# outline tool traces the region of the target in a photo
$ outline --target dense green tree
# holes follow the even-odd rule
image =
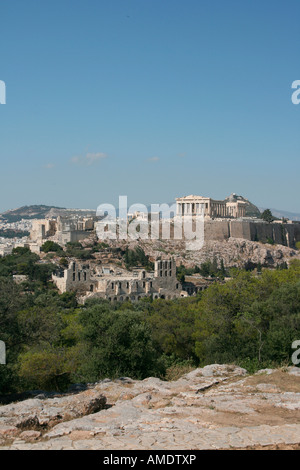
[[[25,387],[31,389],[36,389],[62,391],[66,390],[71,381],[71,376],[75,372],[79,365],[78,361],[79,355],[76,350],[76,348],[72,349],[60,348],[55,348],[48,346],[37,348],[33,348],[20,355],[19,362],[19,374]]]
[[[10,278],[0,278],[0,340],[5,342],[6,348],[6,365],[0,365],[0,393],[4,393],[8,391],[13,390],[18,386],[18,379],[16,371],[16,367],[17,357],[21,349],[22,343],[22,337],[19,326],[17,314],[18,310],[22,308],[26,302],[26,297],[21,295],[21,289]]]
[[[47,272],[47,264],[39,263],[39,258],[27,249],[18,249],[8,256],[0,259],[0,270],[6,270],[7,276],[0,278],[0,339],[7,344],[7,366],[0,366],[0,393],[32,388],[63,389],[70,383],[76,381],[93,381],[106,377],[128,376],[143,378],[150,375],[163,376],[166,367],[172,366],[175,371],[183,364],[188,367],[214,363],[238,363],[253,371],[259,368],[291,363],[291,343],[300,337],[300,260],[293,260],[283,269],[262,269],[259,275],[254,271],[230,269],[231,279],[224,283],[215,282],[205,291],[194,297],[174,300],[155,300],[148,298],[136,303],[126,302],[113,304],[102,299],[91,299],[84,305],[78,305],[74,293],[59,294],[52,284],[47,282],[52,269]],[[19,286],[12,281],[12,273],[22,273],[28,274],[29,281]],[[223,268],[212,262],[208,262],[204,265],[210,274],[218,268],[217,276],[225,275]],[[194,271],[182,267],[178,270],[185,275]],[[146,261],[141,253],[138,259]],[[45,272],[38,271],[44,265]]]
[[[159,366],[159,357],[157,352],[154,347],[150,328],[146,323],[141,313],[130,310],[117,311],[111,310],[107,304],[99,304],[82,310],[80,315],[80,319],[83,326],[83,339],[85,346],[80,373],[87,381],[95,381],[107,377],[113,377],[128,376],[141,379],[158,372]]]
[[[58,244],[52,241],[48,240],[42,245],[41,250],[41,251],[47,253],[51,252],[62,253],[63,251],[62,247]]]
[[[131,269],[132,267],[139,266],[143,267],[147,270],[150,271],[154,269],[154,264],[149,260],[149,256],[147,256],[142,248],[139,246],[132,250],[127,247],[123,256],[125,265],[127,269]]]
[[[263,211],[261,215],[261,219],[267,222],[273,222],[275,218],[274,217],[270,209],[267,209]]]
[[[153,302],[149,307],[146,316],[148,322],[151,327],[153,339],[158,349],[161,353],[181,359],[196,359],[194,342],[192,338],[194,330],[195,314],[194,309],[197,299],[180,299],[173,301],[158,299]]]
[[[84,248],[82,244],[79,242],[68,242],[66,245],[66,249],[65,256],[79,259],[80,260],[86,260],[93,259],[92,249],[88,248]]]

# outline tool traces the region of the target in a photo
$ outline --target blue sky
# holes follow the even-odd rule
[[[95,208],[102,203],[117,203],[119,195],[127,195],[129,204],[171,202],[178,196],[196,194],[221,199],[233,192],[243,195],[258,205],[299,212],[300,128],[300,106],[291,104],[292,82],[300,79],[300,0],[100,0],[0,0],[1,27],[0,32],[0,80],[5,81],[7,89],[7,105],[0,105],[0,151],[1,163],[0,210],[38,203],[66,207]]]

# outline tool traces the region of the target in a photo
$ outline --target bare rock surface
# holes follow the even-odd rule
[[[111,248],[120,248],[124,250],[127,246],[131,249],[135,249],[137,246],[141,247],[150,258],[154,260],[158,257],[167,254],[171,255],[176,262],[177,266],[181,264],[190,268],[200,265],[208,260],[212,261],[216,259],[220,262],[223,260],[225,267],[232,267],[243,268],[250,263],[255,264],[261,264],[262,267],[274,268],[285,263],[289,264],[292,259],[300,259],[300,254],[298,250],[282,245],[271,244],[247,240],[243,238],[235,238],[231,237],[223,240],[205,240],[204,244],[201,249],[197,249],[187,250],[187,246],[185,240],[160,239],[123,241],[119,240],[106,240]],[[100,261],[102,256],[108,256],[100,253],[96,255]],[[121,261],[112,257],[109,262]]]
[[[232,365],[220,365],[214,364],[191,372],[172,382],[168,382],[152,377],[138,382],[125,377],[117,380],[104,380],[91,386],[89,390],[72,395],[47,399],[32,399],[0,407],[0,449],[56,450],[73,449],[174,450],[253,448],[276,448],[283,446],[298,448],[300,443],[300,376],[296,367],[276,370],[263,370],[253,375],[248,375],[246,370]]]
[[[145,241],[140,243],[146,254],[154,258],[160,255],[165,251],[170,252],[175,260],[177,265],[183,264],[187,267],[194,267],[195,264],[199,266],[208,260],[212,261],[215,257],[218,261],[223,260],[225,266],[235,266],[239,268],[243,268],[250,262],[254,264],[260,264],[264,267],[276,267],[284,262],[288,263],[293,259],[299,259],[299,251],[282,245],[276,245],[264,244],[260,242],[255,242],[243,239],[230,238],[227,240],[210,240],[206,241],[200,250],[186,250],[186,246],[184,241],[151,241],[151,243]]]
[[[29,434],[35,431],[46,430],[61,422],[70,420],[96,412],[104,408],[106,404],[106,398],[97,390],[88,390],[79,394],[43,399],[38,398],[38,397],[2,406],[0,406],[0,443],[2,438],[13,438],[19,435],[32,438],[33,434]]]

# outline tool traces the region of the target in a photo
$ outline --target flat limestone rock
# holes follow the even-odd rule
[[[34,431],[40,428],[46,429],[55,425],[60,422],[81,417],[98,411],[104,408],[106,404],[106,398],[103,394],[96,390],[88,390],[78,394],[53,398],[49,398],[44,400],[38,399],[30,399],[8,405],[0,406],[0,435],[7,434],[17,435],[22,431]]]
[[[152,377],[140,381],[127,378],[101,381],[94,385],[90,384],[88,390],[76,394],[44,399],[31,399],[0,407],[0,449],[44,450],[89,450],[112,449],[179,450],[252,448],[300,447],[300,379],[297,368],[291,368],[261,371],[250,376],[245,369],[231,365],[212,364],[195,370],[174,381],[168,382]]]

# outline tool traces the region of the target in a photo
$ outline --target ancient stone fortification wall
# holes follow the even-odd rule
[[[251,241],[257,241],[266,242],[269,240],[273,240],[275,244],[280,244],[294,248],[296,242],[300,241],[300,224],[283,224],[273,223],[257,222],[237,220],[209,220],[205,222],[205,240],[216,240],[220,241],[225,240],[231,237],[245,239]]]
[[[228,239],[230,236],[230,229],[229,222],[226,220],[206,220],[205,223],[204,228],[204,232],[205,240],[216,240],[220,241]]]

